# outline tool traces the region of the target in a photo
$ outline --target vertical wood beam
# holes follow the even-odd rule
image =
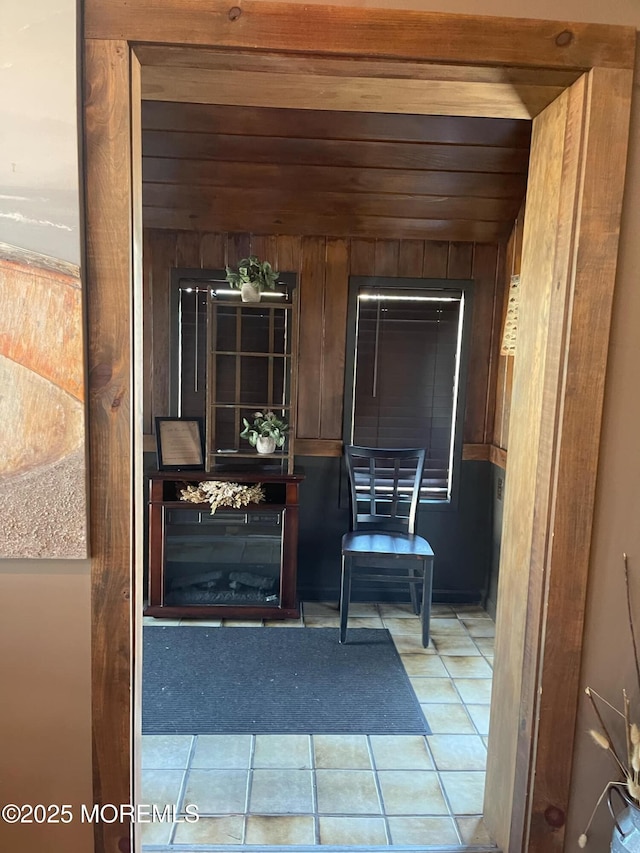
[[[87,256],[86,254],[89,392],[90,518],[92,565],[92,702],[95,803],[131,803],[131,713],[133,547],[132,543],[131,358],[132,317],[131,308],[132,280],[130,76],[129,48],[125,41],[85,41],[85,117]],[[99,823],[95,825],[95,845],[97,853],[114,853],[125,849],[129,839],[128,825]]]

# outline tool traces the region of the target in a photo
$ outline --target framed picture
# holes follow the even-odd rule
[[[157,453],[158,471],[204,470],[203,422],[202,418],[187,418],[155,417]]]

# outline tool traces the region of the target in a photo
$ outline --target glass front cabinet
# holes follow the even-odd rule
[[[172,286],[170,382],[171,414],[183,418],[198,418],[204,422],[204,471],[161,470],[149,476],[149,565],[148,603],[144,614],[156,617],[211,617],[283,618],[299,616],[296,593],[296,566],[298,527],[298,489],[302,477],[294,474],[297,326],[297,299],[295,275],[283,273],[273,291],[263,293],[260,302],[248,303],[224,281],[224,271],[173,270]],[[219,481],[262,486],[265,500],[236,509],[220,506],[213,515],[209,505],[182,501],[181,492],[186,485],[205,481]],[[245,419],[251,423],[258,412],[269,412],[288,425],[283,446],[261,454],[242,434]]]
[[[149,598],[145,615],[166,617],[229,618],[236,616],[277,619],[299,616],[296,591],[296,560],[298,521],[298,490],[301,477],[296,475],[234,473],[216,475],[216,479],[262,485],[266,500],[239,509],[220,507],[212,514],[208,504],[195,504],[182,501],[179,496],[186,483],[200,482],[203,478],[202,472],[164,473],[150,477],[149,526],[150,565],[149,570]]]

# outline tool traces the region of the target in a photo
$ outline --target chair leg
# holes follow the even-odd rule
[[[409,580],[409,594],[411,597],[411,606],[413,607],[413,611],[418,617],[420,614],[420,605],[418,602],[418,594],[416,591],[416,585]],[[416,569],[409,569],[409,578],[415,578],[416,574]]]
[[[430,635],[430,619],[433,577],[433,558],[426,558],[423,563],[423,582],[422,605],[422,644],[425,649],[429,645]]]
[[[343,553],[342,558],[341,589],[340,594],[340,632],[339,643],[346,643],[346,636],[349,604],[351,591],[351,558],[346,558]]]

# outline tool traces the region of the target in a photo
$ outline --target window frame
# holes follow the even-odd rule
[[[461,296],[461,335],[457,376],[457,392],[455,418],[453,422],[453,449],[449,474],[448,496],[444,498],[420,498],[420,505],[431,510],[454,509],[458,507],[463,439],[473,304],[473,280],[374,276],[349,276],[346,347],[343,417],[343,441],[345,445],[353,443],[351,432],[355,401],[354,395],[355,383],[358,301],[358,295],[362,289],[385,291],[394,290],[402,291],[413,290],[430,291],[445,294],[449,292]]]

